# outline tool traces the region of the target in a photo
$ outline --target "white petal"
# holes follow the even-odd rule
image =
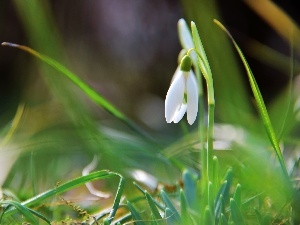
[[[171,83],[180,76],[182,76],[182,72],[180,72],[180,65],[179,65],[176,70],[172,78]]]
[[[194,43],[191,34],[190,30],[185,20],[184,19],[180,19],[178,22],[178,30],[180,42],[183,48],[187,50],[194,48]],[[193,50],[190,55],[193,61],[194,65],[197,65],[197,56],[195,52]]]
[[[178,29],[179,37],[181,44],[183,48],[189,50],[187,49],[194,48],[194,46],[190,30],[189,29],[185,20],[184,19],[180,19],[178,22]]]
[[[179,105],[181,106],[176,110],[173,120],[174,123],[178,123],[183,117],[187,109],[187,105],[185,104],[181,104],[183,105]]]
[[[171,123],[178,108],[182,103],[183,102],[185,85],[185,81],[182,70],[181,72],[179,69],[177,73],[181,73],[180,74],[176,74],[174,75],[176,79],[174,79],[167,93],[165,103],[165,115],[167,123]]]
[[[188,74],[188,76],[186,81],[187,101],[187,119],[189,124],[192,125],[196,119],[198,111],[198,86],[196,78],[194,74],[191,69],[189,76]]]

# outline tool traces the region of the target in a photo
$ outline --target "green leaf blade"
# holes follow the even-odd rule
[[[18,202],[11,200],[4,200],[0,202],[0,204],[6,204],[14,206],[29,222],[34,224],[38,224],[38,220],[35,218],[33,213],[25,206]]]
[[[224,31],[225,31],[231,40],[241,59],[243,63],[247,73],[251,88],[257,104],[259,112],[265,128],[268,136],[273,147],[275,151],[284,175],[288,178],[288,175],[284,160],[282,154],[279,143],[272,125],[268,112],[262,96],[256,81],[251,69],[243,53],[229,32],[218,20],[214,20],[215,23]]]
[[[162,218],[157,208],[155,203],[150,195],[146,190],[145,192],[145,196],[151,211],[153,216],[155,219],[156,220],[162,220]]]
[[[127,117],[113,105],[106,99],[96,91],[89,85],[68,69],[57,61],[32,49],[26,46],[19,45],[12,43],[4,42],[0,45],[7,46],[17,48],[29,53],[30,54],[41,60],[62,74],[83,91],[92,101],[115,117],[122,121],[138,133],[150,140],[153,141],[149,134],[143,130]]]
[[[230,207],[231,217],[232,221],[236,224],[242,225],[246,225],[245,224],[242,213],[234,199],[230,199]]]
[[[140,215],[131,203],[128,200],[127,205],[134,221],[134,224],[138,225],[142,225],[146,224],[142,221],[142,219]]]
[[[172,212],[172,217],[174,217],[176,221],[180,221],[180,218],[179,214],[174,205],[171,201],[167,194],[166,194],[164,190],[161,190],[161,191],[160,195],[167,208]]]

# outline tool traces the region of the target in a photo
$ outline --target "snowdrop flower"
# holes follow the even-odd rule
[[[187,111],[187,119],[189,124],[192,125],[196,119],[198,110],[198,90],[197,81],[195,75],[191,69],[192,62],[190,57],[186,55],[182,59],[180,65],[176,70],[172,81],[169,89],[166,96],[165,105],[165,115],[167,123],[172,123],[170,122],[178,123],[183,117]]]

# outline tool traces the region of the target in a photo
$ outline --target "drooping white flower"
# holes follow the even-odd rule
[[[192,125],[196,119],[198,110],[198,90],[197,81],[195,75],[191,69],[191,60],[189,56],[185,56],[182,60],[181,64],[176,70],[172,81],[169,89],[166,96],[165,105],[165,115],[167,123],[172,123],[170,122],[178,123],[183,117],[187,111],[187,119],[189,124]],[[188,65],[184,65],[187,61]]]

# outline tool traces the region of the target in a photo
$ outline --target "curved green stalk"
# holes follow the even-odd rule
[[[204,150],[202,154],[203,172],[203,186],[204,184],[203,190],[207,190],[208,187],[213,178],[213,148],[214,126],[214,111],[215,107],[214,90],[212,74],[205,52],[204,48],[201,41],[197,28],[194,22],[191,22],[191,27],[193,39],[195,46],[195,51],[197,54],[199,67],[206,81],[207,88],[208,108],[208,115],[207,122],[208,120],[207,135],[207,148],[205,152]],[[212,208],[209,201],[206,203]],[[203,196],[206,196],[205,192]]]
[[[275,151],[280,164],[282,170],[285,176],[288,177],[288,173],[285,164],[279,144],[269,116],[263,99],[253,74],[243,53],[229,32],[218,20],[214,20],[215,23],[224,31],[225,31],[228,36],[231,40],[239,55],[242,61],[247,72],[247,73],[251,87],[253,93],[257,104],[258,105],[258,109],[268,136],[273,147]]]
[[[114,218],[120,203],[124,187],[125,183],[125,181],[121,176],[120,174],[120,180],[116,195],[113,205],[112,209],[107,219],[110,224]]]
[[[132,121],[128,118],[120,111],[101,95],[86,83],[82,80],[75,74],[55,60],[32,49],[26,46],[16,44],[12,43],[4,42],[0,45],[7,46],[17,48],[29,53],[43,61],[65,76],[77,86],[93,101],[98,105],[117,118],[122,121],[138,133],[150,140],[153,140],[146,132],[139,127]]]
[[[54,188],[47,191],[36,196],[21,203],[21,205],[28,207],[33,205],[42,204],[43,201],[48,198],[57,195],[61,194],[67,191],[75,188],[86,183],[94,180],[111,178],[114,177],[119,177],[120,179],[120,183],[123,182],[123,178],[120,174],[104,170],[100,170],[102,171],[98,171],[88,174],[89,175],[79,177],[65,183],[58,185]],[[14,208],[4,213],[3,217],[6,217],[11,215],[16,212],[17,208]]]

